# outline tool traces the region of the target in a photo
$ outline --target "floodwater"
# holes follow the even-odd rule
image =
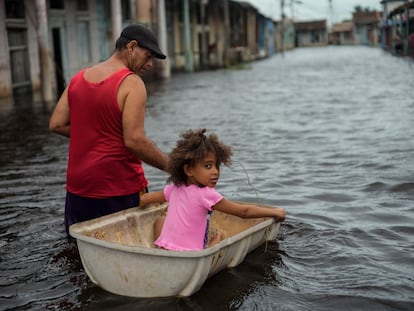
[[[376,48],[356,47],[329,47],[325,48],[299,49],[249,64],[243,68],[173,75],[168,81],[147,84],[149,93],[146,125],[147,133],[164,151],[169,151],[181,132],[187,129],[204,127],[217,133],[224,142],[234,147],[233,166],[224,169],[217,189],[230,199],[256,202],[284,207],[288,214],[277,239],[253,251],[238,267],[223,271],[209,279],[195,295],[185,298],[137,299],[114,295],[95,286],[85,275],[74,244],[66,240],[63,222],[65,174],[68,142],[65,138],[49,133],[47,129],[50,112],[39,103],[22,100],[9,109],[0,111],[0,310],[13,310],[414,310],[414,63],[411,59],[395,57]],[[165,183],[166,175],[146,165],[151,190],[160,189]]]

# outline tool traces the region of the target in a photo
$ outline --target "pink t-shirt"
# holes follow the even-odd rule
[[[213,210],[213,206],[222,200],[223,196],[213,188],[207,187],[200,187],[196,185],[184,186],[176,186],[172,184],[164,187],[164,194],[168,203],[168,212],[160,236],[155,242],[156,245],[165,249],[185,251],[194,250],[201,250],[205,248],[209,221],[209,216]]]

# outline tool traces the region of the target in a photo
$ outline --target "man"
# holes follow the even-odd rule
[[[124,28],[115,45],[115,51],[109,59],[80,71],[74,76],[58,101],[50,120],[49,129],[54,132],[70,138],[66,186],[67,191],[65,209],[65,228],[68,235],[70,225],[95,218],[139,205],[139,194],[146,191],[147,183],[141,161],[165,171],[167,168],[168,158],[145,133],[144,124],[147,94],[144,83],[139,76],[153,66],[153,58],[165,59],[167,57],[161,52],[156,38],[150,30],[141,25],[133,24]]]

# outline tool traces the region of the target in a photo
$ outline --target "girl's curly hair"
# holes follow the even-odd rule
[[[223,164],[227,166],[231,165],[231,157],[233,153],[232,148],[226,145],[219,140],[216,134],[205,135],[206,129],[198,129],[196,130],[189,130],[181,134],[182,139],[177,141],[176,146],[169,155],[170,157],[169,168],[170,176],[168,181],[173,183],[176,185],[182,185],[186,184],[187,176],[184,171],[184,165],[194,166],[199,161],[203,159],[210,152],[214,153],[219,167]]]

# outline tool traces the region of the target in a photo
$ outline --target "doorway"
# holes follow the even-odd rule
[[[57,86],[57,98],[59,98],[63,92],[66,86],[63,69],[63,62],[61,45],[61,35],[60,28],[52,28],[53,44],[54,57],[55,69],[55,74]]]
[[[30,64],[28,55],[27,32],[25,28],[8,28],[7,31],[9,47],[10,63],[12,81],[13,93],[15,95],[23,94],[27,94],[32,92],[32,87],[30,73]]]

